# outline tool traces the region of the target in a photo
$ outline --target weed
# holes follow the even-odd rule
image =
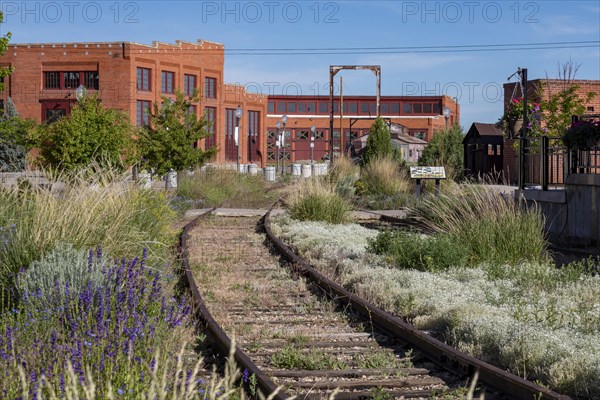
[[[313,350],[307,353],[303,353],[297,348],[293,346],[286,346],[271,356],[271,363],[274,367],[293,370],[324,370],[343,369],[347,368],[347,364],[344,361],[336,359],[334,356]]]

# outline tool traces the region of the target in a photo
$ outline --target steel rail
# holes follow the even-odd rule
[[[347,303],[378,327],[392,336],[398,337],[419,350],[430,360],[448,370],[464,377],[473,376],[474,372],[479,370],[479,381],[488,386],[520,400],[569,400],[569,396],[560,394],[503,370],[460,351],[424,333],[397,317],[371,304],[350,292],[335,282],[320,273],[306,261],[300,257],[286,244],[272,233],[270,218],[271,209],[262,218],[268,238],[277,250],[290,262],[294,264],[294,270],[312,281],[332,299]]]
[[[232,343],[231,339],[212,316],[207,308],[195,282],[190,267],[188,242],[191,230],[195,228],[199,222],[212,214],[215,210],[214,208],[197,217],[183,228],[180,238],[178,249],[182,267],[182,277],[190,290],[195,308],[195,315],[203,324],[215,342],[218,352],[225,356],[229,354]],[[271,397],[274,400],[283,400],[289,398],[284,392],[280,391],[277,385],[241,350],[236,348],[234,354],[235,360],[242,370],[247,370],[250,375],[254,374],[256,378],[258,388],[267,396],[278,391],[275,395]]]

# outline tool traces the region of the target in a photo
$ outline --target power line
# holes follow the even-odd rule
[[[379,47],[344,47],[302,48],[226,48],[222,47],[202,50],[205,54],[216,53],[223,53],[228,56],[264,56],[327,55],[358,55],[381,54],[419,54],[452,53],[463,53],[509,51],[529,51],[559,49],[600,48],[600,41],[564,41],[562,42],[542,42],[520,43],[488,44],[445,45],[431,46],[401,46]],[[197,54],[198,50],[180,48],[176,45],[170,46],[166,43],[164,48],[157,48],[150,46],[130,50],[134,53],[144,53],[177,51],[184,54]]]
[[[379,50],[401,50],[424,49],[446,49],[469,48],[480,48],[503,47],[534,46],[562,45],[577,44],[596,44],[600,45],[600,41],[564,41],[562,42],[545,42],[523,43],[488,44],[449,45],[427,46],[416,46],[382,47],[340,47],[318,48],[245,48],[235,49],[237,48],[226,49],[226,51],[335,51],[339,50],[348,51]]]

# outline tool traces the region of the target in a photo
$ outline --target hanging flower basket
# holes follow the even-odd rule
[[[508,119],[508,123],[509,137],[512,138],[519,137],[524,122],[522,118],[510,118]]]

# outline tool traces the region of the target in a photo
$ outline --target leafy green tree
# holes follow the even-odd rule
[[[10,97],[6,100],[3,114],[0,118],[0,172],[16,172],[25,170],[27,166],[27,157],[28,151],[31,147],[28,142],[29,133],[36,124],[31,120],[21,119]]]
[[[123,111],[105,108],[97,97],[91,96],[84,98],[75,105],[70,114],[53,123],[41,126],[35,139],[36,147],[40,149],[39,163],[68,171],[89,165],[94,162],[98,164],[124,168],[128,167],[135,158],[136,148],[134,138],[136,130],[131,124],[128,115]]]
[[[7,51],[9,42],[11,37],[11,33],[7,31],[6,35],[0,36],[0,55],[3,55]],[[1,80],[9,75],[13,72],[13,67],[0,67],[0,91],[4,89],[4,85]],[[4,13],[0,12],[0,25],[3,21],[3,14]]]
[[[153,169],[156,174],[163,175],[171,170],[180,171],[200,166],[214,155],[216,151],[215,147],[204,151],[195,146],[201,138],[208,137],[207,123],[204,118],[198,119],[195,113],[191,112],[194,103],[200,101],[196,92],[191,98],[186,98],[182,92],[178,90],[174,100],[163,97],[163,105],[154,104],[149,126],[140,133],[139,144],[142,151],[142,168]]]
[[[595,93],[591,92],[587,93],[582,98],[578,93],[579,85],[571,85],[555,93],[548,92],[548,98],[541,102],[541,107],[544,112],[543,119],[545,126],[544,134],[553,137],[563,137],[571,125],[571,117],[574,115],[581,115],[585,113],[587,103],[594,98]],[[550,90],[549,85],[547,90]]]
[[[449,168],[448,175],[452,174],[456,178],[462,177],[463,173],[463,165],[464,155],[462,142],[464,138],[463,128],[456,124],[452,126],[436,131],[424,150],[422,155],[419,161],[419,165],[424,166],[443,166]]]
[[[365,149],[362,156],[362,163],[365,165],[376,159],[389,157],[392,155],[393,151],[391,140],[391,135],[389,127],[383,118],[377,118],[370,128]]]

